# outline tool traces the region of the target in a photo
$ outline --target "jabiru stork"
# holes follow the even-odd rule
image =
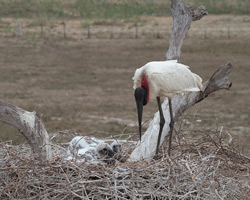
[[[157,99],[157,101],[160,117],[160,123],[158,139],[156,149],[156,155],[158,154],[159,148],[162,132],[165,122],[164,116],[162,110],[160,97],[168,97],[170,116],[170,125],[168,154],[170,155],[172,136],[173,129],[174,125],[174,121],[171,101],[171,97],[176,94],[180,93],[193,91],[197,91],[197,92],[202,90],[202,79],[196,74],[191,72],[188,66],[178,63],[177,60],[170,60],[168,61],[156,61],[150,62],[146,64],[140,68],[136,70],[133,78],[134,84],[134,94],[137,107],[138,117],[139,130],[140,142],[141,140],[141,125],[143,108],[150,100]]]

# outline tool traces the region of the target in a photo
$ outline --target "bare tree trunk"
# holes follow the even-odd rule
[[[37,111],[31,112],[26,111],[16,106],[0,101],[0,122],[2,122],[12,126],[19,130],[19,131],[28,141],[31,147],[34,154],[35,159],[41,163],[51,160],[52,156],[51,152],[51,148],[48,134],[43,123],[41,118],[41,114]]]
[[[193,11],[190,7],[184,5],[182,0],[171,0],[171,10],[173,17],[173,22],[174,20],[171,36],[169,48],[166,55],[168,61],[169,60],[176,59],[180,62],[180,58],[182,43],[186,36],[187,32],[190,27],[192,21],[195,21],[200,19],[207,14],[204,6],[200,6],[197,10]],[[229,63],[221,67],[214,72],[210,79],[203,84],[203,90],[200,92],[191,92],[173,96],[172,101],[173,113],[175,120],[186,110],[190,107],[206,98],[211,93],[221,89],[228,89],[231,87],[232,83],[228,80],[228,76],[232,69],[232,64]],[[148,129],[144,134],[141,141],[135,149],[131,154],[129,160],[132,161],[137,161],[142,159],[149,160],[155,155],[156,148],[159,131],[159,111],[154,116],[154,117],[150,124]],[[165,119],[165,125],[163,129],[160,145],[163,143],[165,136],[167,136],[169,131],[170,116],[169,111],[168,100],[166,97],[162,105],[163,112]]]
[[[171,3],[171,10],[173,17],[173,24],[170,42],[169,48],[166,54],[167,61],[168,60],[176,60],[180,61],[181,48],[184,40],[189,29],[193,20],[194,21],[201,19],[204,16],[208,14],[204,6],[200,6],[197,10],[193,11],[191,7],[185,6],[182,2],[182,0],[172,0]]]

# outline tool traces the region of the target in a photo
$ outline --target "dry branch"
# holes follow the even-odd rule
[[[200,20],[203,17],[208,14],[204,6],[200,6],[197,10],[193,11],[194,10],[190,7],[186,6],[182,3],[182,0],[172,0],[171,3],[171,10],[173,17],[173,25],[170,42],[169,48],[166,54],[167,61],[168,60],[176,60],[180,61],[181,48],[184,40],[189,29],[191,25],[192,21]]]
[[[37,111],[31,112],[26,111],[14,105],[9,104],[2,101],[0,101],[0,122],[2,122],[9,125],[14,127],[15,128],[26,138],[28,142],[31,147],[34,154],[35,160],[40,161],[42,164],[43,162],[51,160],[52,156],[51,152],[51,148],[48,134],[42,121],[41,117],[42,115],[38,112]]]
[[[166,55],[167,60],[176,59],[180,62],[180,57],[182,44],[190,27],[192,21],[195,21],[200,19],[207,14],[204,6],[200,6],[197,10],[193,11],[190,7],[184,5],[182,0],[171,0],[171,10],[173,17],[173,22],[174,20],[171,36],[169,48]],[[172,97],[172,101],[173,113],[175,120],[186,110],[190,107],[199,102],[205,98],[211,93],[221,89],[228,89],[231,87],[232,83],[228,81],[228,76],[232,69],[232,65],[233,64],[229,63],[216,70],[208,81],[203,84],[203,88],[202,92],[191,92],[184,94],[180,95],[176,95]],[[137,161],[142,159],[151,160],[155,154],[156,147],[159,130],[159,113],[157,112],[154,117],[149,126],[147,130],[144,134],[141,141],[135,149],[130,156],[130,161]],[[162,105],[163,112],[165,119],[165,125],[163,129],[160,145],[162,144],[169,131],[169,127],[168,125],[170,122],[168,100],[166,97]]]

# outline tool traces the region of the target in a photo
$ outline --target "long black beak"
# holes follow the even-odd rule
[[[140,140],[141,142],[141,126],[142,118],[143,106],[147,104],[147,91],[145,87],[139,87],[135,89],[135,93],[134,94],[136,102],[138,114],[139,131]]]
[[[141,123],[142,119],[143,105],[143,101],[139,101],[141,100],[136,98],[136,102],[138,114],[138,118],[139,130],[140,142],[141,140]]]

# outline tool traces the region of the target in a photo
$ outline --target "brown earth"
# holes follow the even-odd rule
[[[90,39],[73,37],[69,35],[66,39],[58,35],[38,35],[26,34],[21,38],[15,38],[10,34],[2,31],[0,38],[0,91],[0,99],[30,111],[36,110],[43,113],[43,119],[49,133],[67,129],[78,134],[105,137],[123,132],[137,136],[137,116],[132,87],[132,77],[136,68],[140,67],[149,61],[158,60],[164,60],[168,45],[169,37],[165,36],[159,39],[144,36],[138,39],[120,38],[110,39],[106,38],[94,38]],[[176,125],[176,130],[182,129],[188,133],[201,129],[214,129],[222,127],[237,138],[244,153],[249,154],[250,130],[250,88],[250,66],[249,62],[250,50],[250,40],[244,32],[242,38],[238,35],[229,39],[220,35],[203,40],[202,32],[200,37],[195,36],[196,31],[191,31],[183,46],[181,62],[190,66],[192,71],[200,75],[204,81],[220,66],[230,61],[235,65],[230,77],[233,84],[231,91],[220,91],[213,94],[205,100],[186,112]],[[12,140],[16,143],[25,141],[16,131],[6,125],[0,124],[0,140]],[[150,120],[157,109],[156,102],[152,102],[144,108],[143,120]],[[236,28],[238,23],[241,28],[249,27],[249,21],[244,21],[246,17],[244,16],[239,20],[243,23],[230,21]],[[216,19],[212,18],[210,22],[203,20],[215,27],[221,27],[222,23],[219,19],[215,25]],[[61,136],[59,142],[68,142],[72,134]],[[155,25],[155,20],[149,19],[146,26]],[[194,29],[205,26],[200,21]],[[157,23],[165,21],[161,17]],[[168,22],[172,18],[165,18]]]

